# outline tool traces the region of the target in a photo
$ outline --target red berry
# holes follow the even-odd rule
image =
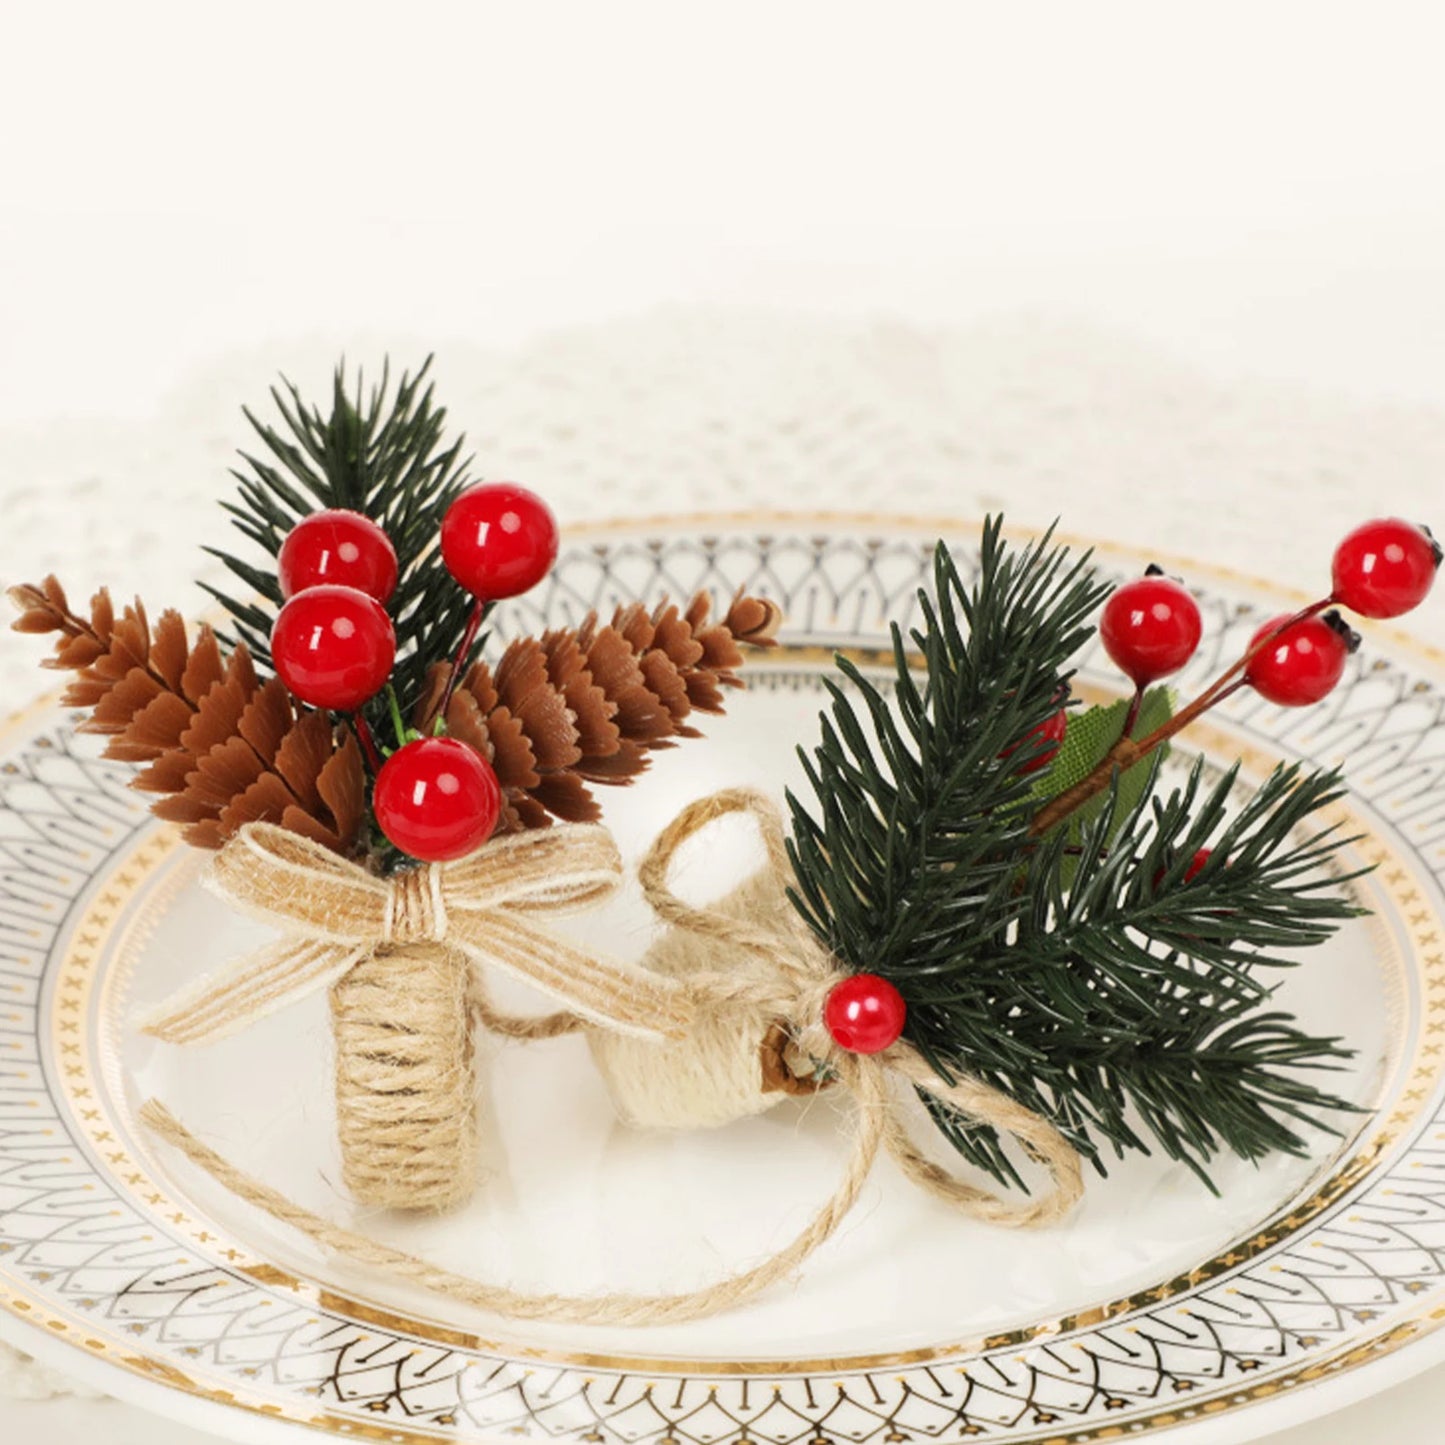
[[[1281,706],[1305,706],[1323,699],[1336,685],[1343,674],[1347,657],[1359,646],[1359,638],[1344,623],[1337,612],[1331,612],[1323,616],[1310,616],[1291,625],[1253,657],[1246,669],[1245,678],[1264,698]],[[1288,618],[1281,615],[1264,624],[1252,637],[1251,649]]]
[[[1184,873],[1182,881],[1189,884],[1202,871],[1212,854],[1212,850],[1207,848],[1197,850],[1187,867]],[[1167,867],[1160,867],[1153,876],[1153,885],[1156,890],[1162,883],[1168,871]]]
[[[542,499],[523,487],[508,482],[478,485],[462,493],[449,507],[441,527],[441,551],[446,568],[465,589],[485,602],[521,595],[542,580],[550,570],[558,552],[558,531],[555,517]]]
[[[356,511],[330,509],[312,513],[297,524],[285,537],[278,556],[278,572],[283,597],[288,598],[316,585],[331,584],[351,586],[384,605],[395,591],[399,565],[393,545],[381,526]]]
[[[1428,529],[1396,518],[1370,520],[1349,533],[1336,549],[1332,566],[1333,600],[1366,617],[1378,619],[1397,617],[1415,608],[1429,592],[1445,553]]]
[[[456,738],[434,737],[411,741],[388,757],[376,777],[372,805],[381,830],[396,847],[424,862],[441,862],[461,857],[476,850],[492,836],[503,806],[500,785],[491,765],[472,747]]]
[[[396,647],[392,623],[382,605],[354,587],[327,585],[309,588],[288,600],[279,612],[271,634],[272,657],[277,674],[291,693],[303,702],[336,711],[352,711],[380,691],[391,673]]]
[[[860,973],[845,978],[831,989],[824,1005],[824,1021],[829,1034],[840,1047],[852,1053],[873,1054],[888,1048],[901,1036],[906,1019],[906,1004],[898,989],[888,980],[874,974]]]
[[[1140,688],[1182,668],[1194,653],[1203,631],[1199,607],[1182,585],[1151,567],[1145,576],[1120,586],[1105,603],[1098,632],[1109,657]]]
[[[1037,738],[1051,745],[1044,749],[1018,768],[1020,774],[1033,773],[1050,763],[1057,754],[1065,736],[1068,722],[1067,710],[1061,707],[1055,713],[1033,728],[1019,741],[1002,750],[999,758],[1007,758],[1032,739]]]

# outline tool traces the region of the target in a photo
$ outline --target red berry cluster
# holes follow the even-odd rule
[[[1145,687],[1183,667],[1194,654],[1203,631],[1198,607],[1185,589],[1152,566],[1144,577],[1122,585],[1105,603],[1099,631],[1106,652],[1136,686],[1120,740],[1090,776],[1052,801],[1035,820],[1034,831],[1044,833],[1105,786],[1115,765],[1130,766],[1212,706],[1242,687],[1251,687],[1263,698],[1282,706],[1304,706],[1320,701],[1336,687],[1361,639],[1342,618],[1340,606],[1372,619],[1398,616],[1418,605],[1428,595],[1445,554],[1427,528],[1394,518],[1369,521],[1348,534],[1334,551],[1331,594],[1296,613],[1276,616],[1256,630],[1242,657],[1196,698],[1148,737],[1135,741],[1131,735]],[[1194,879],[1210,856],[1206,848],[1195,855],[1182,876],[1185,883]],[[1167,869],[1155,875],[1156,888]]]
[[[1397,617],[1419,605],[1431,589],[1442,560],[1442,550],[1428,529],[1394,517],[1367,522],[1348,534],[1334,551],[1331,595],[1298,613],[1276,616],[1257,630],[1241,662],[1242,682],[1281,706],[1303,706],[1321,700],[1340,681],[1348,657],[1361,643],[1332,603],[1373,619]],[[1140,690],[1183,667],[1195,652],[1203,631],[1199,611],[1186,589],[1151,566],[1145,577],[1121,586],[1105,604],[1099,631],[1106,652]]]
[[[354,713],[387,687],[396,655],[395,629],[385,606],[397,590],[398,562],[395,548],[383,528],[359,512],[326,509],[307,516],[285,537],[278,556],[279,583],[284,601],[271,632],[271,651],[276,673],[295,698],[317,708]],[[453,738],[407,736],[398,722],[397,747],[383,758],[363,717],[353,718],[375,773],[372,803],[377,825],[394,847],[423,862],[439,862],[463,856],[488,841],[502,812],[501,790],[491,764],[471,746]],[[457,659],[465,658],[475,637],[485,605],[529,590],[549,572],[557,555],[558,531],[551,509],[531,491],[506,482],[472,487],[454,499],[442,520],[440,546],[444,566],[477,601]]]

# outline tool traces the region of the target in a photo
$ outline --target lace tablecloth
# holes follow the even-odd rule
[[[1045,321],[1016,321],[954,332],[682,311],[558,336],[506,357],[452,344],[437,352],[437,393],[474,448],[479,475],[522,479],[554,500],[563,519],[753,508],[873,510],[971,517],[1000,508],[1016,522],[1038,524],[1060,516],[1068,529],[1183,553],[1310,587],[1318,582],[1340,530],[1365,513],[1437,511],[1445,469],[1445,409],[1367,407],[1312,392],[1220,381],[1118,337]],[[227,524],[217,505],[235,449],[250,444],[240,405],[266,413],[266,390],[283,369],[311,395],[324,394],[338,347],[323,339],[227,358],[197,376],[150,418],[125,424],[75,419],[0,435],[1,556],[6,580],[57,570],[82,598],[98,582],[194,611],[204,604],[194,580],[225,575],[196,545],[227,543]],[[13,699],[36,690],[35,648],[8,637],[0,646],[0,681]],[[427,343],[388,339],[395,364],[420,361]],[[1445,639],[1440,607],[1415,624]],[[350,358],[378,370],[383,345]]]
[[[505,357],[454,343],[437,349],[437,393],[475,450],[477,476],[518,478],[550,497],[565,522],[608,516],[765,509],[897,512],[964,519],[999,510],[1018,523],[1039,525],[1061,516],[1066,530],[1128,541],[1318,590],[1338,535],[1365,516],[1392,513],[1440,521],[1445,491],[1445,409],[1375,405],[1282,386],[1219,380],[1120,337],[1044,320],[1011,320],[958,332],[690,310],[559,335]],[[78,600],[100,583],[193,613],[206,604],[195,582],[226,575],[198,544],[227,545],[227,524],[217,505],[235,449],[251,445],[240,404],[269,416],[265,390],[283,370],[310,395],[323,396],[338,347],[332,337],[219,360],[148,418],[122,422],[74,418],[0,433],[1,579],[6,585],[57,571]],[[0,633],[0,686],[14,708],[55,680],[38,669],[34,641]],[[39,1399],[69,1387],[0,1344],[0,1395]],[[378,374],[383,350],[399,365],[415,365],[428,344],[395,337],[350,357]],[[1435,605],[1408,619],[1415,634],[1445,648],[1445,606]]]

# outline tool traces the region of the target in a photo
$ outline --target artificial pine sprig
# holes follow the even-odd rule
[[[977,582],[965,589],[945,545],[935,555],[935,596],[920,595],[924,625],[911,636],[927,678],[921,687],[899,629],[894,629],[893,701],[841,658],[853,694],[833,683],[820,746],[803,760],[817,802],[792,797],[794,904],[817,936],[845,965],[886,980],[906,1003],[905,1036],[946,1078],[973,1072],[1048,1116],[1102,1169],[1102,1150],[1158,1147],[1201,1174],[1221,1147],[1245,1157],[1304,1147],[1294,1125],[1345,1106],[1298,1074],[1305,1067],[1330,1067],[1345,1055],[1337,1040],[1310,1037],[1268,1004],[1271,988],[1255,971],[1293,961],[1274,952],[1318,943],[1356,911],[1319,873],[1345,841],[1321,829],[1304,844],[1292,841],[1298,828],[1340,795],[1337,775],[1281,770],[1225,820],[1238,780],[1233,772],[1205,791],[1199,767],[1166,799],[1158,798],[1158,758],[1129,776],[1115,767],[1087,814],[1061,810],[1040,830],[1036,732],[1068,689],[1068,661],[1090,632],[1086,619],[1109,589],[1047,538],[1017,553],[1006,547],[997,518],[986,523]],[[1001,1180],[1021,1181],[998,1137],[934,1107],[939,1127],[969,1160]]]
[[[270,635],[283,600],[275,562],[287,535],[302,519],[320,509],[338,508],[360,513],[383,527],[396,552],[399,580],[387,606],[396,633],[397,657],[391,680],[407,710],[423,692],[431,663],[454,656],[473,611],[473,600],[437,560],[437,540],[446,510],[469,483],[464,437],[445,440],[446,411],[434,403],[429,357],[415,374],[403,374],[393,393],[385,364],[380,383],[367,392],[359,375],[351,395],[343,364],[334,373],[330,414],[306,403],[297,387],[287,380],[271,393],[284,425],[268,425],[247,408],[243,413],[264,446],[264,454],[241,453],[247,468],[234,470],[240,500],[222,504],[238,530],[272,559],[262,566],[219,549],[209,549],[261,600],[239,599],[217,588],[207,588],[232,616],[236,637],[245,642],[260,665],[270,666]],[[377,699],[364,714],[379,736],[388,731],[385,699]],[[475,660],[484,639],[474,638],[465,662]]]
[[[1067,662],[1090,634],[1086,619],[1108,590],[1090,574],[1087,556],[1072,563],[1047,539],[1017,554],[1003,544],[1000,521],[989,521],[983,536],[980,585],[967,591],[946,546],[935,551],[935,600],[921,593],[925,627],[911,634],[927,678],[920,690],[900,629],[893,626],[897,717],[885,697],[844,658],[838,665],[867,713],[867,728],[844,689],[828,681],[832,706],[822,720],[823,744],[813,755],[800,754],[823,813],[820,821],[791,793],[796,904],[819,938],[837,955],[886,978],[890,968],[926,970],[953,949],[951,938],[979,897],[1008,886],[1032,789],[1030,767],[1042,749],[1028,736],[1057,710],[1068,683]]]
[[[1052,1114],[1081,1151],[1096,1159],[1105,1140],[1115,1149],[1148,1147],[1125,1112],[1130,1105],[1165,1153],[1186,1163],[1207,1182],[1206,1164],[1222,1146],[1251,1159],[1271,1150],[1304,1151],[1291,1119],[1323,1124],[1322,1113],[1348,1106],[1295,1076],[1278,1076],[1279,1065],[1325,1067],[1347,1056],[1336,1039],[1309,1036],[1278,1010],[1264,1011],[1274,987],[1258,971],[1294,965],[1291,951],[1322,942],[1359,910],[1342,897],[1325,870],[1344,840],[1327,827],[1298,842],[1297,831],[1341,796],[1338,775],[1280,768],[1227,818],[1238,789],[1237,768],[1206,790],[1199,762],[1181,787],[1128,815],[1113,838],[1102,816],[1086,829],[1075,875],[1064,891],[1062,838],[1051,839],[1035,853],[1021,879],[1024,906],[1002,948],[970,950],[968,985],[996,1004],[972,1050],[935,1018],[929,1045],[936,1065],[947,1070],[976,1069],[980,1060],[1014,1058],[997,1044],[1001,1032],[1036,1056],[1034,1065],[1010,1076],[1005,1066],[982,1070],[1017,1097]],[[950,1133],[971,1158],[979,1142],[957,1128]],[[1190,878],[1186,864],[1211,843],[1208,861]],[[997,1159],[996,1139],[977,1152]]]
[[[329,415],[307,404],[289,381],[271,392],[283,422],[272,427],[245,413],[264,446],[236,472],[239,499],[223,504],[238,531],[270,559],[265,564],[211,549],[253,595],[240,598],[209,588],[232,617],[231,638],[202,627],[193,644],[179,615],[166,611],[152,630],[139,600],[119,617],[102,589],[87,618],[71,611],[57,580],[11,590],[22,632],[59,633],[53,665],[80,674],[66,700],[93,713],[83,728],[109,735],[108,756],[148,764],[135,785],[160,795],[154,811],[185,826],[188,842],[219,849],[249,821],[275,822],[385,873],[449,859],[482,845],[493,830],[597,820],[594,784],[626,785],[647,768],[649,751],[698,734],[691,713],[721,713],[747,648],[771,646],[782,615],[773,603],[741,594],[715,619],[705,593],[679,606],[621,607],[611,622],[513,640],[493,672],[480,662],[478,625],[494,601],[521,594],[544,579],[557,555],[557,522],[543,500],[515,483],[468,485],[461,441],[443,440],[445,413],[433,403],[426,365],[391,388],[387,370],[371,392],[335,371]]]

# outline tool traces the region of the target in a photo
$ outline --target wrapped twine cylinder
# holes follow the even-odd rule
[[[478,1146],[474,1115],[477,1086],[473,1030],[468,1000],[472,967],[467,957],[443,943],[386,945],[350,970],[329,992],[335,1051],[334,1078],[338,1136],[345,1185],[359,1203],[382,1208],[445,1212],[470,1198],[478,1176]]]
[[[673,1129],[712,1128],[768,1111],[787,1095],[813,1093],[819,1085],[808,1078],[787,1032],[779,1024],[775,1004],[753,987],[727,990],[704,986],[704,981],[746,975],[749,986],[757,982],[735,939],[676,927],[667,929],[642,958],[642,966],[688,990],[693,1002],[692,1025],[682,1040],[654,1039],[590,1029],[587,1040],[618,1116],[632,1126]],[[714,918],[783,935],[796,916],[787,899],[780,871],[769,867],[754,874],[708,909]]]

